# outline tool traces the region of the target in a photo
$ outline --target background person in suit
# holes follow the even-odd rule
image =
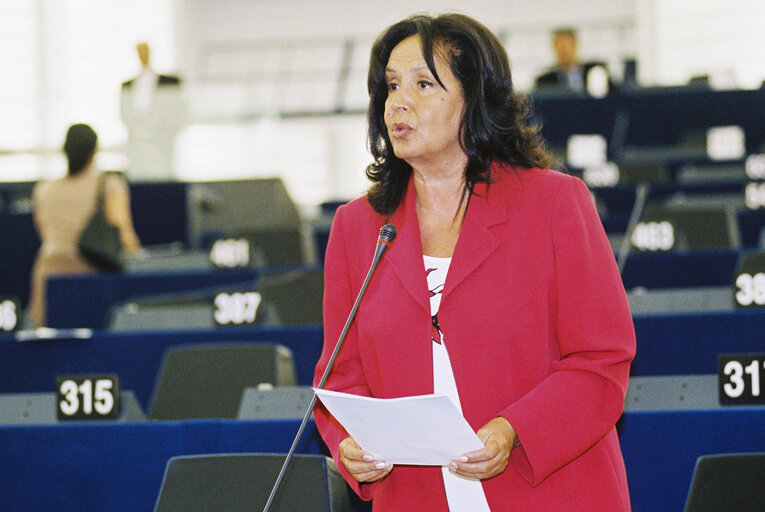
[[[141,71],[137,76],[123,83],[121,89],[121,118],[128,131],[127,151],[128,161],[127,175],[132,179],[154,180],[171,178],[173,173],[173,154],[175,137],[185,121],[185,103],[182,96],[181,79],[176,76],[156,73],[151,66],[151,51],[148,43],[141,42],[136,45],[137,55],[141,65]]]
[[[555,68],[536,77],[535,88],[540,89],[555,89],[590,94],[594,96],[602,96],[608,93],[611,86],[609,74],[603,62],[592,62],[580,63],[578,55],[578,39],[576,31],[570,28],[563,28],[553,31],[552,44],[555,56]]]
[[[586,186],[577,178],[546,169],[551,163],[535,128],[527,124],[530,112],[525,97],[514,92],[507,53],[498,39],[483,25],[465,15],[447,14],[436,17],[414,16],[388,27],[373,45],[368,76],[370,94],[368,143],[375,161],[366,169],[372,185],[367,194],[337,209],[325,257],[324,348],[316,368],[315,383],[322,376],[371,262],[379,227],[388,221],[397,227],[397,238],[381,261],[327,381],[327,389],[380,398],[442,393],[452,399],[485,447],[459,455],[447,466],[392,465],[360,447],[325,409],[317,406],[314,419],[342,474],[360,497],[372,500],[374,510],[583,512],[588,511],[629,512],[627,481],[615,425],[622,411],[636,339],[626,296],[609,242]]]

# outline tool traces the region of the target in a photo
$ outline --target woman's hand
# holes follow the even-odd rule
[[[351,437],[348,437],[339,444],[339,452],[340,460],[352,477],[359,482],[374,482],[383,478],[392,470],[393,464],[388,464],[384,461],[375,460],[372,454],[361,449],[358,445]]]
[[[502,473],[507,466],[509,457],[517,438],[515,431],[508,421],[502,417],[495,417],[477,432],[477,436],[485,445],[483,449],[478,450],[464,454],[457,460],[453,460],[449,465],[450,470],[464,477],[485,480]]]

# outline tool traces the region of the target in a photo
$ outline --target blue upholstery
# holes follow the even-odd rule
[[[15,392],[54,391],[56,375],[99,372],[115,373],[120,376],[122,388],[132,390],[142,407],[147,412],[156,378],[165,349],[174,345],[222,341],[260,343],[269,342],[283,344],[292,351],[296,367],[298,385],[311,385],[315,364],[320,354],[322,343],[322,328],[308,327],[276,328],[263,327],[192,331],[124,333],[110,333],[96,330],[92,339],[70,339],[42,340],[17,343],[9,336],[0,337],[0,393]]]
[[[765,125],[761,122],[765,115],[765,89],[751,90],[712,91],[706,88],[679,87],[629,89],[600,99],[571,95],[557,95],[537,93],[533,94],[535,115],[542,122],[542,134],[551,145],[565,145],[570,134],[601,134],[610,142],[619,142],[611,140],[619,113],[629,121],[623,142],[627,146],[662,146],[679,144],[688,132],[715,126],[738,125],[743,127],[746,132],[747,151],[756,152],[765,138]]]
[[[637,339],[637,353],[631,367],[631,375],[717,374],[717,354],[726,353],[763,352],[762,332],[765,325],[765,310],[738,311],[719,312],[720,313],[660,315],[634,315],[634,322]]]
[[[91,340],[65,339],[15,343],[12,336],[0,336],[0,392],[51,391],[57,374],[85,372],[113,372],[120,375],[123,388],[133,390],[143,407],[147,407],[164,350],[168,347],[179,344],[218,341],[243,341],[280,343],[291,349],[295,360],[298,385],[311,385],[314,366],[321,352],[323,329],[318,326],[300,327],[260,327],[191,331],[132,333],[114,333],[95,331]],[[641,315],[634,318],[637,340],[637,354],[632,366],[632,375],[715,374],[717,353],[762,351],[761,331],[765,320],[765,311],[752,310],[705,314]]]
[[[626,262],[622,276],[626,290],[639,286],[647,288],[681,288],[697,286],[724,286],[733,284],[733,275],[739,252],[733,249],[696,252],[632,252]]]
[[[621,446],[626,466],[633,512],[682,512],[688,492],[697,458],[702,455],[716,453],[739,453],[765,450],[765,408],[739,408],[725,409],[673,411],[637,411],[625,412],[619,425]]]
[[[0,478],[6,491],[0,494],[0,509],[9,512],[36,510],[53,510],[78,512],[151,510],[159,490],[165,465],[171,456],[211,453],[271,452],[286,453],[297,430],[299,420],[200,420],[177,422],[74,424],[66,426],[48,426],[0,427]],[[628,412],[623,415],[619,427],[634,512],[676,512],[683,507],[697,457],[709,453],[765,450],[765,408],[734,408],[713,410]],[[298,453],[327,453],[311,421],[298,447]]]
[[[79,327],[104,328],[109,307],[131,298],[222,285],[255,281],[262,272],[258,268],[247,267],[222,271],[218,269],[131,273],[127,274],[102,274],[54,277],[49,280],[47,295],[49,304],[47,316],[49,326],[57,328],[75,328]],[[662,288],[730,285],[739,253],[735,249],[703,252],[671,253],[643,253],[633,252],[628,259],[624,270],[623,279],[627,289],[642,286],[648,288]]]
[[[3,234],[4,240],[14,242],[0,244],[0,268],[4,269],[0,274],[0,294],[17,296],[21,301],[22,305],[26,305],[29,295],[31,266],[41,243],[33,223],[32,214],[28,211],[16,211],[9,207],[13,200],[19,198],[29,198],[34,182],[22,183],[0,183],[0,230]],[[173,242],[187,243],[186,184],[177,182],[130,183],[131,199],[131,207],[135,229],[143,245],[167,244]]]
[[[0,274],[0,296],[13,296],[19,299],[22,305],[26,305],[29,299],[32,267],[38,250],[40,246],[40,239],[34,227],[31,213],[16,214],[0,212],[0,230],[3,234],[4,241],[0,245],[0,266],[3,270]]]
[[[0,427],[0,479],[4,488],[0,495],[0,510],[7,512],[54,510],[61,512],[129,512],[153,510],[167,462],[172,456],[215,453],[266,452],[287,453],[298,428],[300,420],[239,421],[231,420],[198,420],[169,422],[75,424],[63,426]],[[298,453],[326,453],[321,440],[311,421],[297,449]]]
[[[76,328],[80,327],[103,328],[111,306],[132,298],[175,292],[250,281],[254,282],[261,273],[254,267],[242,267],[237,269],[223,270],[218,269],[109,274],[70,275],[49,278],[46,297],[48,305],[46,316],[48,326],[56,328]]]

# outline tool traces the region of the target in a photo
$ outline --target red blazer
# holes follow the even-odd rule
[[[579,179],[549,170],[494,167],[495,183],[475,186],[448,273],[439,310],[439,321],[451,358],[464,416],[476,431],[499,414],[514,426],[522,445],[512,451],[509,465],[503,473],[482,483],[492,511],[630,511],[627,481],[615,425],[621,414],[636,342],[626,296],[611,249],[588,189]],[[329,389],[383,398],[433,393],[430,304],[415,206],[415,191],[411,179],[406,198],[390,220],[399,234],[377,268],[325,387]],[[324,350],[315,370],[318,382],[371,263],[379,230],[387,219],[374,212],[363,197],[338,208],[332,227],[325,259]],[[374,510],[448,511],[440,470],[436,467],[398,466],[381,482],[360,485],[348,475],[338,458],[338,444],[348,435],[322,407],[317,407],[315,421],[342,473],[363,499],[373,499]]]

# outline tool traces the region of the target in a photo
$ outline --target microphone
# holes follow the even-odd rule
[[[384,254],[390,247],[397,234],[395,226],[391,224],[386,224],[381,227],[373,260],[368,276],[371,277],[371,273]]]
[[[321,378],[316,388],[322,389],[325,383],[353,320],[373,274],[378,264],[391,245],[396,236],[396,228],[391,224],[386,224],[381,227],[374,256],[371,265],[342,331]],[[317,398],[314,392],[299,428],[269,496],[263,512],[268,512],[274,500],[286,472],[288,466],[294,455],[299,440],[313,411]]]

